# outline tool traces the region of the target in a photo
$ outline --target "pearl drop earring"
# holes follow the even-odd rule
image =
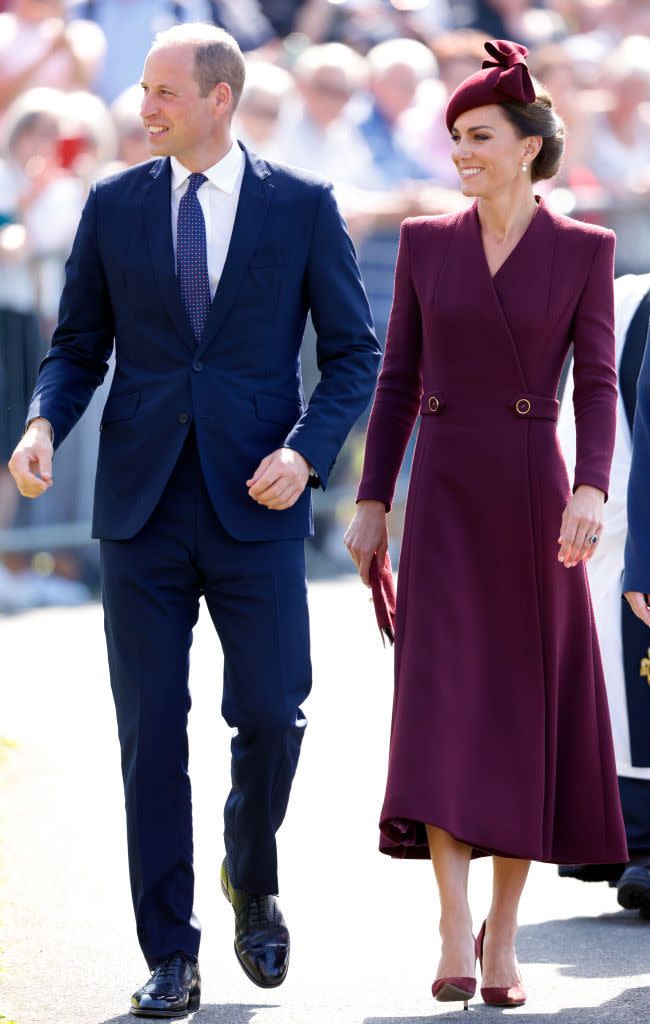
[[[524,174],[527,170],[527,165],[528,164],[524,163],[522,165],[522,171]]]

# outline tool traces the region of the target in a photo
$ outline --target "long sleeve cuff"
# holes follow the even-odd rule
[[[42,416],[34,416],[27,420],[24,428],[23,435],[27,432],[32,423],[39,419],[43,420],[47,424],[49,428],[51,441],[54,443],[54,430],[52,425],[49,420]]]
[[[392,495],[382,494],[379,487],[373,486],[372,482],[363,481],[358,490],[356,498],[357,503],[361,501],[368,500],[378,501],[383,503],[387,513],[390,512],[392,505]]]

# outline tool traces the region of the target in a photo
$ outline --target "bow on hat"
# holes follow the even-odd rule
[[[494,60],[483,60],[482,69],[496,68],[503,69],[493,85],[494,90],[513,100],[530,103],[535,101],[536,93],[525,60],[529,53],[525,46],[506,40],[497,40],[484,43],[484,48]]]
[[[483,61],[482,69],[464,80],[453,93],[447,106],[446,119],[447,127],[451,133],[456,118],[464,112],[479,106],[512,102],[523,104],[534,103],[536,96],[535,89],[525,61],[528,51],[525,46],[506,40],[497,40],[485,43],[485,49],[492,59]]]

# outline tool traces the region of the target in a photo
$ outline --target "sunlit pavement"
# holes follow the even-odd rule
[[[203,1007],[192,1018],[204,1024],[421,1024],[434,1015],[464,1021],[461,1012],[433,1002],[430,995],[438,954],[433,878],[428,863],[395,863],[377,853],[376,823],[382,798],[391,701],[391,652],[382,648],[366,590],[353,578],[311,585],[314,691],[306,707],[309,723],[288,817],[280,836],[281,904],[292,933],[292,964],[286,984],[269,994],[248,983],[232,953],[232,912],[219,891],[218,871],[222,856],[221,813],[228,787],[229,730],[220,718],[221,655],[208,618],[203,614],[196,632],[192,660],[191,770],[193,781],[198,914],[202,922]],[[0,734],[17,741],[4,794],[5,927],[1,1011],[21,1024],[109,1024],[135,1019],[125,1014],[131,992],[146,980],[147,971],[136,942],[129,892],[118,744],[105,658],[101,609],[96,604],[78,609],[40,611],[0,621]],[[558,879],[554,867],[536,865],[523,902],[518,947],[529,997],[526,1008],[505,1012],[528,1024],[648,1021],[650,1017],[650,924],[618,908],[613,889]],[[477,929],[490,898],[489,864],[482,861],[472,866],[472,897]],[[500,1018],[505,1011],[487,1009],[478,998],[469,1007],[486,1024]],[[259,672],[263,675],[266,652],[259,650]]]

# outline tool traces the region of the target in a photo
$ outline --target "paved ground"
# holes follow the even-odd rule
[[[422,1024],[434,1016],[463,1019],[430,999],[430,986],[438,954],[433,879],[427,863],[396,864],[376,853],[376,821],[382,796],[391,693],[391,654],[381,646],[365,590],[353,580],[313,585],[315,690],[306,708],[310,722],[289,815],[280,839],[282,904],[294,938],[292,965],[287,984],[267,997],[246,980],[233,957],[231,911],[218,890],[217,875],[221,857],[221,811],[227,790],[228,729],[219,718],[221,658],[206,617],[200,620],[193,652],[191,738],[196,840],[197,910],[203,924],[203,1005],[193,1019],[199,1024]],[[0,732],[19,741],[10,760],[5,855],[10,890],[2,945],[6,951],[0,1008],[20,1024],[128,1024],[128,996],[147,976],[135,939],[128,888],[118,748],[105,662],[100,609],[93,605],[80,610],[36,612],[0,622]],[[519,949],[530,999],[525,1009],[506,1012],[525,1024],[551,1022],[627,1024],[650,1019],[650,925],[619,909],[611,889],[558,880],[553,867],[535,866],[523,905]],[[489,866],[487,862],[472,867],[472,895],[477,927],[489,900]],[[490,1010],[476,1000],[470,1011],[484,1024],[500,1019],[504,1011]]]

